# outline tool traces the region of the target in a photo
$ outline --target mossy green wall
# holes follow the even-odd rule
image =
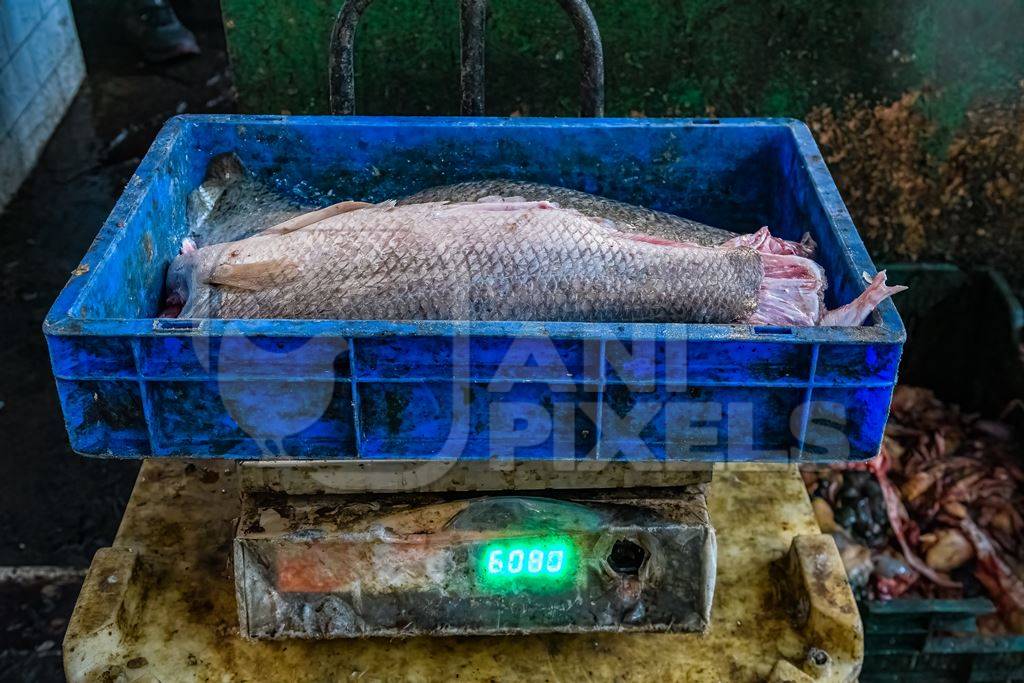
[[[608,115],[688,115],[804,115],[813,105],[837,103],[848,93],[884,97],[927,84],[948,90],[945,100],[935,104],[935,115],[953,124],[978,92],[1010,88],[1024,73],[1024,3],[1020,0],[647,0],[591,0],[605,46]],[[377,114],[458,113],[458,0],[377,0],[366,13],[357,36],[358,111]],[[340,0],[222,0],[228,42],[242,109],[254,112],[320,113],[326,111],[328,42]],[[489,114],[569,115],[575,112],[578,68],[576,42],[571,25],[553,0],[492,0],[488,25],[487,108]]]

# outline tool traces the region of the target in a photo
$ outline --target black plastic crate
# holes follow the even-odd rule
[[[861,613],[865,628],[865,658],[861,681],[910,683],[917,682],[942,683],[947,682],[1024,681],[1024,636],[985,636],[978,633],[977,618],[996,611],[989,599],[975,598],[960,600],[901,599],[889,601],[866,601],[861,604]]]

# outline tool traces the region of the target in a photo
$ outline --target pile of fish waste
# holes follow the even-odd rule
[[[164,315],[192,318],[379,319],[391,320],[525,320],[548,321],[734,323],[777,325],[859,325],[880,301],[903,288],[887,286],[880,272],[856,301],[830,312],[824,306],[825,273],[813,259],[815,245],[808,237],[797,243],[773,237],[766,227],[752,234],[737,234],[668,214],[560,187],[513,181],[480,181],[429,189],[407,198],[375,204],[348,200],[306,213],[279,206],[282,222],[266,227],[229,226],[243,239],[219,240],[225,229],[212,230],[220,197],[231,193],[234,168],[223,163],[189,202],[194,225],[206,225],[201,246],[191,238],[168,269]]]
[[[834,535],[852,584],[864,598],[886,599],[904,596],[950,599],[987,596],[997,605],[1001,621],[988,629],[1024,632],[1024,472],[1020,439],[1008,424],[963,413],[955,406],[942,403],[927,389],[899,385],[895,391],[881,455],[866,463],[830,468],[804,468],[803,475],[822,531]]]

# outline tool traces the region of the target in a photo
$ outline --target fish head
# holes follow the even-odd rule
[[[176,317],[188,300],[191,282],[198,263],[199,250],[194,242],[190,239],[184,239],[180,253],[169,265],[165,281],[165,308],[160,317]]]

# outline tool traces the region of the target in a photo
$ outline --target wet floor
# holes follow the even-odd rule
[[[138,463],[85,459],[73,454],[68,445],[41,330],[42,319],[98,230],[164,120],[180,112],[232,111],[234,103],[218,7],[214,2],[173,2],[184,23],[195,32],[204,54],[157,68],[143,63],[121,29],[112,1],[74,0],[73,5],[88,70],[88,79],[45,149],[35,169],[0,216],[0,438],[0,632],[0,681],[62,681],[60,643],[77,590],[78,578],[97,548],[110,545],[138,469]],[[4,567],[61,567],[56,574]]]

